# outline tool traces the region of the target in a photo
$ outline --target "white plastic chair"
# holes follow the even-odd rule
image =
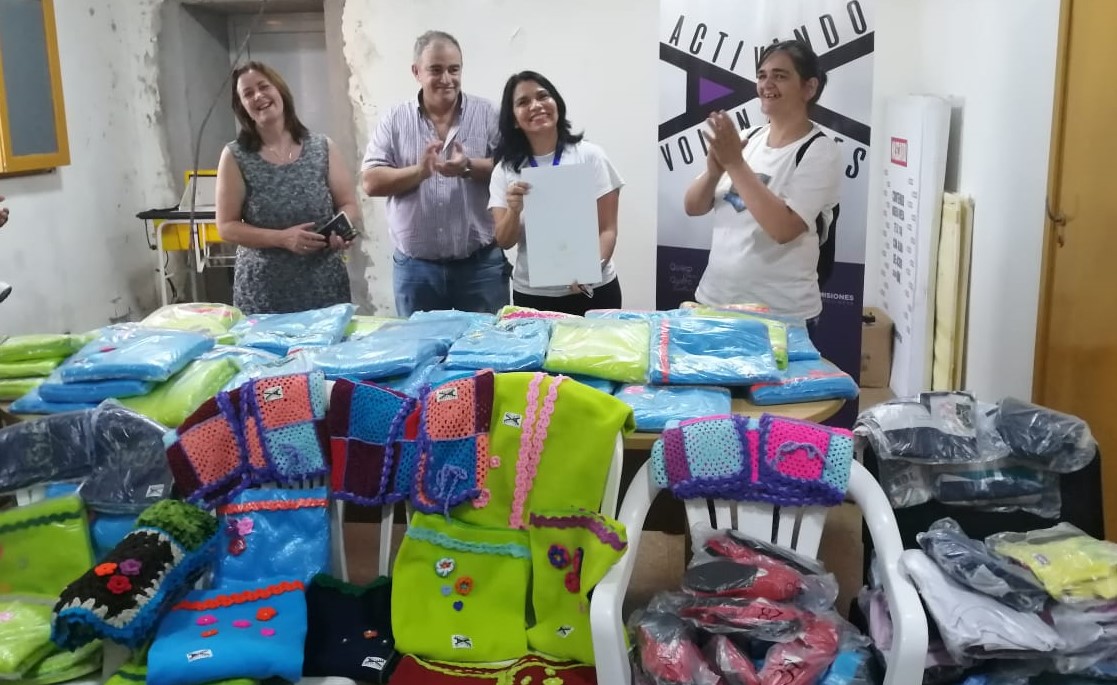
[[[860,463],[853,462],[846,498],[859,506],[873,541],[881,571],[882,582],[893,622],[894,634],[885,677],[884,685],[911,685],[922,680],[928,641],[926,617],[916,590],[899,567],[902,542],[893,512],[879,484]],[[622,611],[622,605],[634,568],[646,516],[660,489],[652,480],[651,465],[649,461],[641,467],[624,497],[618,520],[627,527],[629,550],[597,586],[592,597],[590,612],[598,682],[619,685],[633,683]],[[700,499],[685,502],[689,527],[703,522],[717,529],[735,529],[754,537],[775,543],[812,558],[816,558],[827,511],[824,507],[782,508],[762,504]]]

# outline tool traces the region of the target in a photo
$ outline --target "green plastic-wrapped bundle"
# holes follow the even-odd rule
[[[544,366],[545,371],[566,374],[577,374],[625,383],[639,383],[645,380],[649,368],[650,325],[643,321],[570,318],[553,320],[552,334]]]

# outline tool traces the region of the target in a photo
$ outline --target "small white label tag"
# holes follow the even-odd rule
[[[204,659],[212,658],[213,656],[212,650],[208,649],[203,649],[190,652],[187,653],[188,662],[193,662]]]
[[[455,387],[436,389],[436,401],[440,402],[458,399],[458,389]]]
[[[452,635],[452,647],[455,649],[473,649],[472,641],[470,637],[462,635]]]
[[[573,626],[563,625],[556,629],[556,635],[561,638],[567,638],[574,630]]]
[[[264,401],[269,402],[280,400],[284,398],[283,386],[274,386],[264,389],[263,396]]]
[[[369,668],[376,670],[383,670],[386,664],[386,660],[378,657],[369,656],[365,657],[361,665],[362,667]]]
[[[146,497],[148,498],[159,497],[163,497],[165,487],[162,483],[157,485],[151,485],[147,488]]]
[[[502,423],[507,426],[518,429],[522,428],[522,415],[511,412],[504,412],[502,420]]]

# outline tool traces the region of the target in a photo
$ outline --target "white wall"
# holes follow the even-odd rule
[[[0,179],[0,195],[7,195],[12,218],[0,232],[0,278],[13,284],[13,293],[0,307],[0,334],[85,330],[145,309],[155,301],[154,253],[149,252],[136,212],[176,202],[161,126],[162,116],[157,85],[156,37],[159,23],[158,0],[67,0],[54,3],[72,163],[50,174]]]
[[[874,131],[882,131],[884,106],[887,96],[911,93],[931,93],[953,98],[962,108],[960,133],[948,171],[948,180],[956,174],[958,191],[975,199],[966,386],[988,401],[1007,395],[1030,398],[1033,363],[1056,60],[1060,0],[879,0],[874,83]],[[879,288],[879,227],[871,225],[868,234],[865,299],[871,304]],[[870,183],[870,218],[881,216],[881,176],[887,145],[873,145],[878,158]]]
[[[453,33],[463,47],[463,90],[498,102],[506,77],[522,69],[535,69],[553,81],[564,97],[575,130],[585,130],[587,139],[602,145],[625,180],[620,203],[619,239],[615,257],[627,307],[653,308],[656,230],[656,130],[658,123],[658,5],[647,0],[569,0],[560,3],[549,0],[415,0],[405,3],[394,0],[347,1],[344,16],[345,53],[353,75],[349,91],[357,109],[358,140],[363,144],[379,115],[396,103],[414,97],[418,87],[410,72],[414,39],[429,28]],[[372,302],[381,309],[392,309],[390,241],[384,221],[383,199],[365,200],[365,226],[371,237],[367,245]]]

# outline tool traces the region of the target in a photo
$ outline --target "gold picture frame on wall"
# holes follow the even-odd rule
[[[53,0],[0,0],[0,175],[32,173],[69,165],[70,159]]]

